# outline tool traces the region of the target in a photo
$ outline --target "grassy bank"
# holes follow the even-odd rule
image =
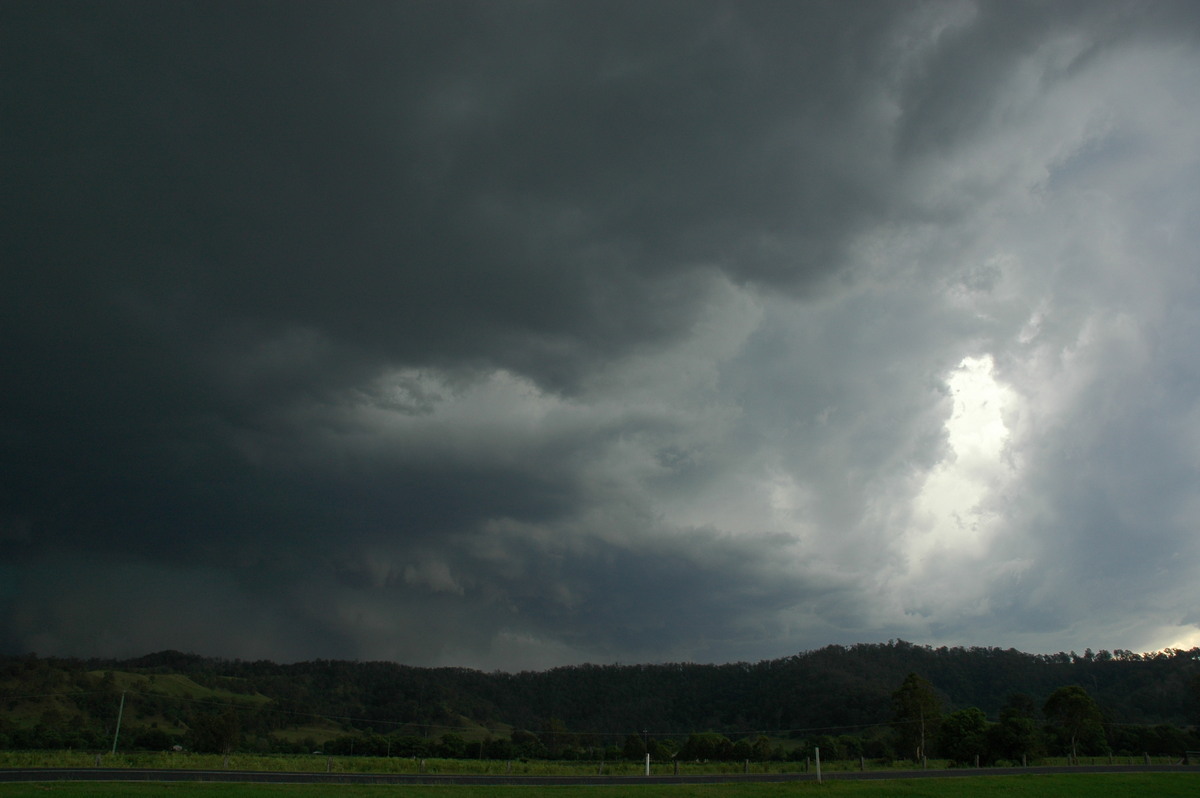
[[[299,772],[565,776],[592,775],[641,775],[644,771],[644,763],[623,760],[599,761],[494,760],[306,755],[202,754],[187,752],[131,752],[105,753],[60,750],[56,751],[0,751],[0,768],[133,768]],[[806,773],[804,762],[681,762],[677,765],[679,775],[750,773]],[[1083,757],[1080,765],[1142,765],[1142,757]],[[916,770],[912,761],[902,760],[885,763],[866,760],[866,770]],[[825,762],[821,766],[826,773],[860,770],[860,761],[855,759]],[[669,775],[675,773],[675,762],[652,762],[652,774]],[[1043,758],[1029,764],[1054,766],[1067,764],[1064,758]],[[929,769],[945,768],[949,764],[944,760],[929,760]],[[1158,757],[1152,761],[1156,764],[1171,764],[1175,759]]]
[[[955,798],[966,795],[976,798],[1090,798],[1098,794],[1168,798],[1193,798],[1200,789],[1200,772],[1196,773],[1028,775],[879,781],[840,781],[817,783],[692,785],[659,785],[608,787],[504,787],[428,786],[296,785],[93,783],[0,784],[0,798],[27,798],[50,795],[62,798],[135,798],[167,795],[182,798],[361,798],[382,798],[401,790],[406,798],[489,798],[500,793],[507,798],[579,798],[581,788],[591,795],[598,791],[647,798],[785,798],[789,796],[823,798]]]

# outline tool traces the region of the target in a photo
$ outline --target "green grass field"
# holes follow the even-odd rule
[[[114,671],[113,676],[113,683],[116,689],[133,691],[148,695],[159,695],[190,700],[202,700],[262,705],[271,701],[265,696],[254,693],[240,693],[220,688],[211,688],[203,686],[182,674],[157,674],[151,675]],[[104,677],[105,671],[92,671],[88,673],[97,678]]]
[[[588,776],[597,774],[599,761],[496,760],[390,757],[367,757],[233,753],[228,755],[185,752],[97,752],[59,750],[55,751],[0,751],[0,768],[143,768],[355,773],[508,775],[521,776]],[[747,771],[742,762],[679,762],[678,775],[739,774]],[[749,762],[748,773],[804,773],[805,762]],[[613,760],[603,763],[603,775],[641,775],[645,766],[639,761]],[[1141,765],[1141,758],[1083,757],[1081,765]],[[826,773],[860,770],[859,760],[824,761],[822,768]],[[885,764],[877,761],[866,762],[868,771],[915,769],[911,761],[899,760]],[[673,775],[674,762],[654,761],[651,768],[654,775]],[[1029,764],[1051,766],[1068,764],[1064,758],[1042,758]],[[949,767],[945,760],[929,760],[930,769]],[[1153,764],[1172,764],[1175,758],[1154,758]]]
[[[1158,798],[1194,798],[1200,790],[1200,772],[1196,773],[1028,775],[882,781],[835,781],[822,783],[622,786],[617,787],[435,786],[289,785],[93,783],[0,784],[0,798],[22,798],[47,795],[62,798],[117,798],[123,796],[178,796],[182,798],[313,798],[333,795],[339,798],[381,798],[399,793],[405,798],[482,798],[499,795],[509,798],[577,798],[582,794],[632,795],[638,798],[785,798],[789,796],[833,798],[931,798],[1092,798],[1096,795],[1151,796]]]

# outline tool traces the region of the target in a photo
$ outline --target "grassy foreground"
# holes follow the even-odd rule
[[[117,798],[121,796],[177,796],[181,798],[313,798],[331,796],[339,798],[380,798],[402,792],[403,798],[483,798],[502,794],[506,798],[579,798],[582,792],[633,795],[637,798],[838,798],[952,798],[969,795],[973,798],[1092,798],[1096,795],[1151,796],[1158,798],[1194,798],[1200,790],[1200,773],[1157,773],[1153,774],[1096,774],[1028,775],[875,781],[838,781],[771,784],[675,785],[620,786],[618,794],[612,787],[444,786],[302,785],[96,783],[77,782],[0,784],[0,798],[23,798],[48,795],[63,798]]]
[[[187,752],[121,752],[116,754],[60,750],[56,751],[0,751],[0,768],[139,768],[354,773],[500,775],[525,776],[596,776],[601,764],[597,761],[450,759],[399,757],[360,757],[309,755],[206,754]],[[742,762],[680,762],[678,775],[693,775],[759,773],[796,773],[804,771],[804,762],[752,762],[747,769]],[[636,761],[612,760],[603,763],[603,775],[637,776],[644,772],[644,764]],[[824,772],[859,770],[858,760],[824,762]],[[653,775],[673,775],[674,762],[654,761],[651,766]],[[913,769],[915,764],[898,760],[886,766],[871,762],[867,769]],[[946,767],[945,761],[930,760],[930,768]]]
[[[401,757],[258,754],[235,753],[227,755],[186,752],[120,752],[115,754],[72,750],[48,751],[0,751],[0,768],[130,768],[354,773],[439,774],[535,776],[595,776],[602,765],[597,761],[450,759]],[[683,762],[678,763],[678,775],[785,773],[807,772],[805,762],[751,762],[746,766],[740,762]],[[643,774],[644,763],[625,760],[613,760],[602,763],[603,776],[634,776]],[[1141,757],[1082,757],[1080,765],[1133,765],[1142,763]],[[865,769],[873,771],[918,769],[918,764],[905,760],[886,762],[867,760]],[[860,770],[860,761],[854,760],[823,761],[822,768],[826,773]],[[654,775],[673,775],[676,762],[653,761],[651,768]],[[1043,757],[1029,763],[1038,766],[1068,765],[1064,758]],[[949,767],[947,760],[929,760],[928,768],[937,769]],[[1177,759],[1169,757],[1155,757],[1152,764],[1173,764]]]

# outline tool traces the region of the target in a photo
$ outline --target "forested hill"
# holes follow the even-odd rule
[[[931,682],[947,711],[974,706],[993,719],[1012,694],[1026,694],[1040,705],[1053,690],[1064,685],[1082,685],[1097,702],[1110,723],[1187,725],[1200,722],[1200,648],[1137,655],[1127,651],[1038,655],[994,648],[931,648],[895,641],[883,644],[828,647],[790,657],[750,664],[579,665],[538,672],[504,673],[451,668],[418,668],[383,662],[314,661],[291,664],[215,659],[169,651],[129,660],[90,660],[14,657],[0,659],[0,697],[8,714],[0,719],[0,733],[34,717],[29,707],[82,722],[101,722],[123,691],[137,696],[125,721],[159,724],[173,730],[191,727],[194,716],[221,704],[255,716],[265,730],[327,722],[344,732],[367,730],[382,733],[471,727],[504,736],[516,729],[620,736],[639,729],[678,735],[709,730],[731,735],[762,731],[775,736],[888,723],[893,717],[892,696],[909,672]]]

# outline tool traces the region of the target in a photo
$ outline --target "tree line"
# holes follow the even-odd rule
[[[1106,720],[1106,713],[1082,685],[1067,685],[1056,688],[1040,703],[1026,693],[1010,695],[995,721],[990,721],[982,710],[973,706],[946,712],[934,686],[913,672],[893,695],[895,744],[899,753],[917,762],[934,755],[960,765],[982,765],[1025,762],[1046,755],[1064,756],[1073,761],[1082,756],[1140,756],[1148,753],[1178,755],[1197,748],[1200,735],[1195,727],[1182,728],[1169,724],[1146,725],[1117,723]]]
[[[322,660],[289,664],[216,659],[169,651],[129,660],[41,658],[31,655],[0,658],[0,746],[15,748],[102,748],[112,740],[121,690],[140,678],[126,711],[124,745],[156,749],[178,744],[195,750],[322,750],[332,754],[501,758],[613,758],[764,759],[798,756],[797,751],[818,744],[829,757],[911,758],[934,755],[964,762],[1009,760],[1052,753],[1090,755],[1121,751],[1164,753],[1188,745],[1200,716],[1200,648],[1138,655],[1127,651],[1036,655],[996,648],[932,648],[893,640],[883,644],[835,646],[759,663],[568,666],[539,672],[491,673],[459,668],[417,668],[390,663]],[[1065,690],[1086,695],[1096,711],[1067,737],[1060,719],[1065,699],[1049,700]],[[164,686],[173,677],[196,687],[190,696]],[[317,725],[321,732],[306,737],[296,730]]]

